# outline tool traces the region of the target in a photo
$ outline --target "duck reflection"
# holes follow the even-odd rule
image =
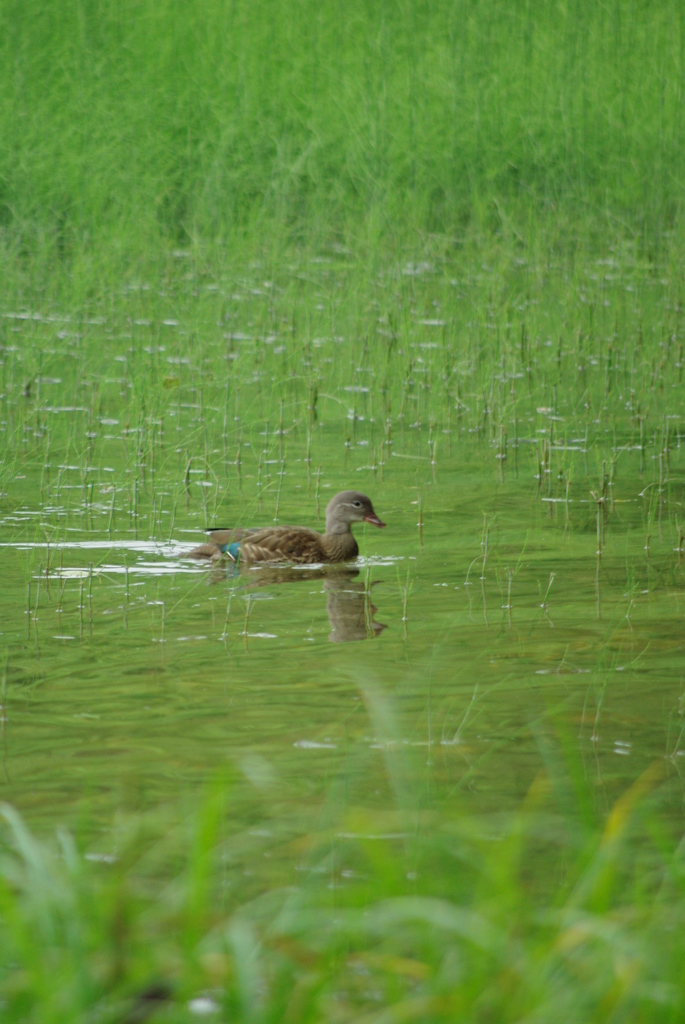
[[[356,578],[360,576],[360,570],[327,567],[300,569],[284,566],[277,567],[264,565],[241,569],[230,566],[212,569],[210,579],[214,582],[240,575],[242,584],[238,589],[250,591],[267,586],[317,580],[322,580],[326,599],[326,608],[331,629],[328,639],[332,643],[344,643],[375,638],[388,626],[375,620],[377,608],[371,600],[372,588],[377,582],[369,584]]]
[[[371,601],[371,584],[367,587],[364,582],[354,580],[355,572],[328,577],[323,583],[323,588],[327,595],[327,609],[331,630],[328,638],[331,643],[342,643],[373,638],[379,635],[388,626],[373,619],[378,608]]]

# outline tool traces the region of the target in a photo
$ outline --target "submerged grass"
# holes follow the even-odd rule
[[[681,445],[683,340],[677,267],[643,262],[627,249],[605,258],[534,263],[491,249],[499,264],[480,267],[437,249],[429,262],[391,261],[372,278],[352,257],[300,257],[279,268],[270,262],[216,274],[189,258],[179,259],[164,285],[144,282],[121,290],[114,309],[91,303],[87,314],[4,307],[0,425],[5,447],[1,481],[6,508],[24,502],[28,478],[41,499],[54,542],[72,518],[109,535],[126,527],[137,535],[166,539],[198,509],[206,522],[234,518],[237,505],[245,519],[292,516],[293,486],[306,489],[306,505],[321,514],[321,488],[357,472],[368,490],[400,484],[415,504],[419,545],[431,492],[452,473],[466,442],[477,441],[503,486],[510,477],[530,479],[538,501],[568,527],[595,529],[600,552],[613,522],[622,521],[639,498],[645,538],[672,536],[675,550],[683,518],[680,484],[670,465]]]

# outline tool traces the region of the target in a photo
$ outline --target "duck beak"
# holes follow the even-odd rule
[[[385,528],[386,524],[378,518],[378,516],[374,513],[368,515],[364,517],[364,521],[372,524],[380,528]]]

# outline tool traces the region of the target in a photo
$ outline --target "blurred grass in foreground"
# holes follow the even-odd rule
[[[664,1022],[682,1019],[685,891],[682,846],[665,832],[657,811],[666,771],[657,762],[631,785],[602,819],[569,743],[539,737],[545,767],[514,814],[472,816],[459,812],[435,826],[408,752],[386,743],[386,769],[395,800],[385,813],[341,812],[334,793],[322,809],[320,830],[294,839],[302,853],[301,882],[241,901],[240,880],[231,877],[232,792],[241,783],[222,780],[207,789],[202,809],[187,816],[185,827],[156,838],[145,822],[112,858],[81,855],[68,834],[60,833],[52,845],[34,840],[14,810],[4,807],[0,883],[3,1019],[9,1021],[137,1021],[154,1012],[156,1020],[185,1021],[202,1012],[225,1021],[510,1021],[531,1020]],[[388,708],[366,693],[379,730],[392,728]]]

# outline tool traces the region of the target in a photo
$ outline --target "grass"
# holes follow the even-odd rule
[[[402,3],[391,19],[383,8],[361,3],[321,7],[309,0],[260,4],[214,0],[204,4],[113,2],[65,3],[57,9],[41,0],[4,0],[5,22],[1,54],[0,167],[3,274],[16,287],[86,295],[106,290],[126,272],[163,273],[171,249],[191,248],[222,262],[239,252],[243,264],[264,248],[348,246],[374,266],[409,243],[417,254],[429,233],[459,247],[469,240],[481,245],[494,235],[518,253],[606,249],[607,240],[635,242],[648,258],[678,250],[682,201],[683,15],[679,4],[544,5],[534,11],[522,2]]]
[[[293,836],[303,853],[298,885],[263,892],[245,903],[227,865],[240,842],[231,825],[237,783],[217,782],[207,790],[202,808],[156,843],[133,830],[115,857],[86,859],[63,830],[53,842],[37,842],[11,808],[4,808],[1,884],[4,1018],[23,1021],[100,1020],[187,1020],[203,1006],[219,1019],[238,1021],[492,1021],[546,1020],[560,1012],[567,1021],[677,1021],[683,1013],[681,925],[685,901],[682,843],[663,826],[666,766],[654,763],[617,801],[606,816],[597,813],[593,792],[560,744],[547,729],[537,734],[545,764],[521,805],[512,812],[487,816],[469,814],[457,804],[437,829],[415,782],[417,766],[389,746],[386,760],[392,802],[381,815],[356,806],[342,816],[327,805],[313,834]],[[163,862],[184,865],[170,874]]]

